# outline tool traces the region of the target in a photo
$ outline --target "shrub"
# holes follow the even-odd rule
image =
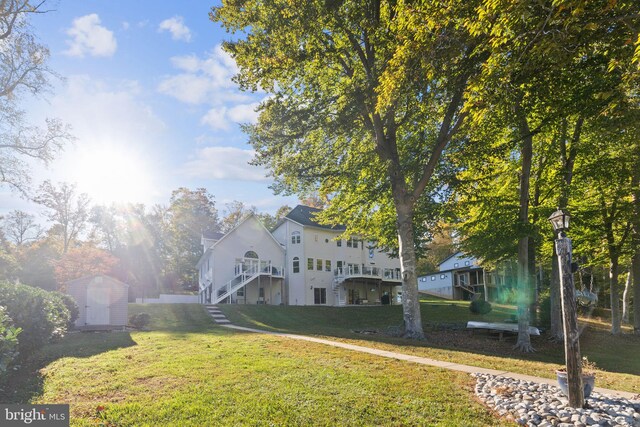
[[[538,311],[538,325],[546,327],[550,327],[551,323],[551,305],[550,292],[547,290],[540,294],[539,298]]]
[[[51,292],[25,285],[18,284],[0,283],[0,304],[6,308],[6,312],[11,318],[16,326],[22,329],[18,346],[21,360],[25,358],[55,337],[60,337],[66,332],[70,317],[69,311],[57,293]]]
[[[472,300],[469,307],[471,313],[476,314],[485,314],[489,313],[492,309],[492,307],[490,303],[486,301],[482,300]]]
[[[130,316],[129,319],[129,324],[139,329],[140,329],[148,325],[150,321],[150,315],[146,313],[142,312],[143,313],[138,313]]]
[[[72,330],[75,326],[75,322],[79,316],[79,309],[77,304],[74,298],[67,294],[56,292],[55,294],[60,298],[62,302],[65,306],[69,313],[69,320],[67,324],[67,330]]]
[[[18,356],[18,352],[17,348],[18,344],[18,336],[21,332],[21,329],[14,326],[12,319],[7,315],[5,307],[0,306],[0,378],[4,377],[6,372],[14,363]]]

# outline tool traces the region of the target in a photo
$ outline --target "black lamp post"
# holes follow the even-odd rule
[[[560,271],[561,299],[564,333],[564,343],[569,405],[575,408],[581,408],[584,404],[584,393],[582,381],[582,372],[580,352],[576,302],[571,263],[572,248],[571,241],[566,235],[565,231],[569,228],[570,215],[565,210],[559,209],[548,218],[556,233],[555,245]]]

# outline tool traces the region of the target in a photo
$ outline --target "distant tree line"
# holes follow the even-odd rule
[[[181,188],[174,190],[167,206],[155,205],[149,208],[141,204],[129,205],[93,206],[86,194],[78,193],[74,185],[66,183],[55,185],[47,181],[39,187],[34,200],[46,208],[44,216],[47,225],[34,214],[15,209],[0,220],[0,280],[23,283],[50,290],[64,290],[64,282],[91,274],[108,274],[131,285],[131,297],[153,296],[161,292],[191,292],[197,290],[198,282],[196,264],[202,253],[201,237],[204,232],[228,232],[248,214],[254,214],[269,228],[288,212],[287,206],[282,208],[274,215],[259,213],[255,207],[236,201],[227,204],[220,219],[214,197],[203,188],[192,190]]]

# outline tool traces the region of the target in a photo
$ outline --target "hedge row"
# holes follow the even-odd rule
[[[0,314],[0,336],[11,337],[10,341],[2,342],[7,345],[0,346],[0,364],[10,365],[15,360],[24,360],[52,339],[63,336],[72,326],[78,315],[78,309],[72,297],[58,292],[50,292],[42,289],[20,284],[0,283],[0,306],[2,310]],[[8,358],[12,361],[5,362]]]

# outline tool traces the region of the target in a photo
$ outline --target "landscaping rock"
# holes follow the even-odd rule
[[[516,419],[519,425],[535,425],[539,427],[558,426],[567,427],[602,426],[640,427],[640,399],[631,400],[603,395],[595,392],[586,400],[588,409],[567,407],[567,400],[558,388],[547,384],[540,384],[504,377],[498,377],[487,374],[473,374],[476,378],[477,382],[475,390],[479,398],[502,416],[508,416]]]

